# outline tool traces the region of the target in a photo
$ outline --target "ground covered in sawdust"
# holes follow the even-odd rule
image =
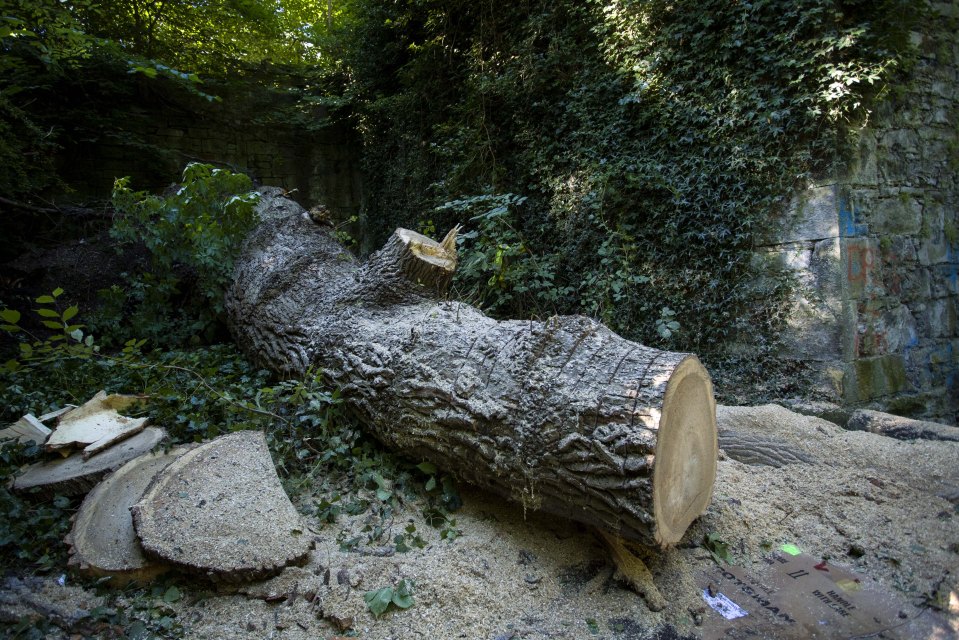
[[[169,605],[188,638],[263,638],[314,639],[348,635],[375,640],[415,638],[461,638],[493,640],[555,638],[624,639],[704,637],[718,618],[703,602],[704,572],[716,564],[703,542],[711,532],[727,543],[734,564],[759,572],[770,551],[790,542],[811,555],[848,568],[892,594],[900,604],[903,626],[894,637],[959,638],[959,508],[942,497],[959,486],[959,442],[902,442],[868,433],[845,431],[836,425],[772,406],[719,408],[719,427],[769,436],[803,452],[813,462],[774,467],[745,465],[722,454],[712,504],[674,551],[645,555],[667,605],[663,612],[650,612],[643,599],[619,583],[604,545],[587,526],[535,513],[486,493],[462,488],[464,506],[455,514],[458,537],[442,541],[414,504],[396,515],[385,540],[413,525],[427,546],[399,554],[391,547],[366,545],[369,515],[340,515],[334,524],[311,523],[317,544],[306,566],[290,568],[269,581],[234,587],[205,586],[185,576],[179,583],[185,596]],[[414,606],[403,611],[393,607],[377,619],[365,609],[364,593],[403,581],[413,584]],[[59,586],[61,596],[80,603],[90,592]],[[58,587],[51,580],[33,589],[55,600]]]

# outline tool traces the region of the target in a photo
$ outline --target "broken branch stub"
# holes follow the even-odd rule
[[[230,327],[239,345],[260,364],[289,375],[303,375],[313,364],[340,389],[346,406],[380,441],[418,460],[428,460],[466,480],[524,504],[595,525],[626,538],[665,548],[678,542],[689,524],[705,510],[712,495],[717,455],[715,404],[709,375],[694,355],[660,351],[623,339],[599,323],[581,316],[554,317],[546,321],[495,321],[469,305],[442,300],[456,264],[454,235],[441,243],[399,228],[382,249],[362,265],[322,227],[299,215],[262,222],[245,243],[226,302]]]

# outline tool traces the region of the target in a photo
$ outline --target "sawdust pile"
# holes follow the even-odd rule
[[[588,527],[524,510],[490,495],[463,487],[464,507],[455,514],[458,538],[442,541],[413,503],[399,513],[380,542],[367,544],[369,515],[340,516],[334,524],[310,523],[317,543],[305,566],[289,568],[269,581],[228,588],[180,583],[187,596],[171,605],[188,638],[291,639],[331,638],[349,633],[371,640],[419,638],[518,639],[560,638],[619,639],[708,637],[716,615],[703,600],[704,572],[716,567],[712,555],[701,545],[710,532],[727,542],[735,565],[760,572],[770,551],[790,542],[809,554],[850,569],[893,594],[901,604],[904,626],[886,637],[959,638],[959,509],[945,498],[959,488],[959,442],[906,442],[868,433],[846,431],[832,423],[771,405],[763,407],[719,407],[719,426],[760,434],[802,452],[809,461],[777,467],[746,465],[722,455],[710,510],[691,527],[677,550],[645,557],[668,606],[652,614],[639,596],[617,583],[606,549]],[[405,610],[392,608],[377,619],[367,610],[364,593],[403,581],[413,584],[414,606]],[[428,544],[402,554],[382,545],[412,524]],[[362,542],[345,551],[340,543],[360,536]],[[929,604],[945,602],[945,611],[932,611]],[[41,590],[51,599],[49,580]]]

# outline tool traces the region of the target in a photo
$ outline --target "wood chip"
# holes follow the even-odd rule
[[[181,447],[168,452],[143,455],[128,462],[96,486],[85,498],[74,519],[74,525],[66,541],[70,548],[70,565],[89,576],[111,576],[113,585],[135,582],[145,583],[168,569],[168,565],[151,560],[144,555],[135,532],[130,509],[141,497],[156,475],[191,447]]]
[[[0,431],[0,440],[16,439],[20,443],[27,444],[32,442],[40,445],[44,443],[51,433],[51,430],[42,424],[41,421],[31,414],[27,414],[15,423]]]
[[[142,397],[113,394],[109,395],[100,390],[91,400],[61,417],[58,427],[50,436],[46,444],[48,450],[65,450],[72,447],[83,447],[83,456],[87,458],[143,430],[148,422],[148,418],[132,418],[120,415],[118,411],[142,401]]]

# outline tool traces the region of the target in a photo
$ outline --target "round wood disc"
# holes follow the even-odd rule
[[[176,459],[159,474],[132,510],[135,527],[143,548],[148,555],[170,562],[185,570],[203,573],[216,580],[237,581],[260,578],[279,571],[286,565],[304,560],[312,546],[312,540],[302,518],[283,490],[262,431],[241,431],[221,437],[199,446]]]
[[[677,366],[668,383],[664,396],[662,414],[659,425],[653,477],[653,508],[656,525],[655,535],[657,543],[664,547],[676,544],[690,524],[706,510],[711,499],[717,469],[718,449],[716,418],[716,409],[711,380],[706,370],[696,356],[688,356]]]
[[[169,566],[151,560],[144,555],[135,531],[130,509],[141,497],[155,476],[189,448],[178,448],[167,453],[147,454],[132,460],[106,478],[87,495],[75,517],[73,529],[66,542],[71,546],[70,564],[84,574],[98,576],[109,575],[114,577],[114,583],[134,581],[144,582],[166,570]]]

